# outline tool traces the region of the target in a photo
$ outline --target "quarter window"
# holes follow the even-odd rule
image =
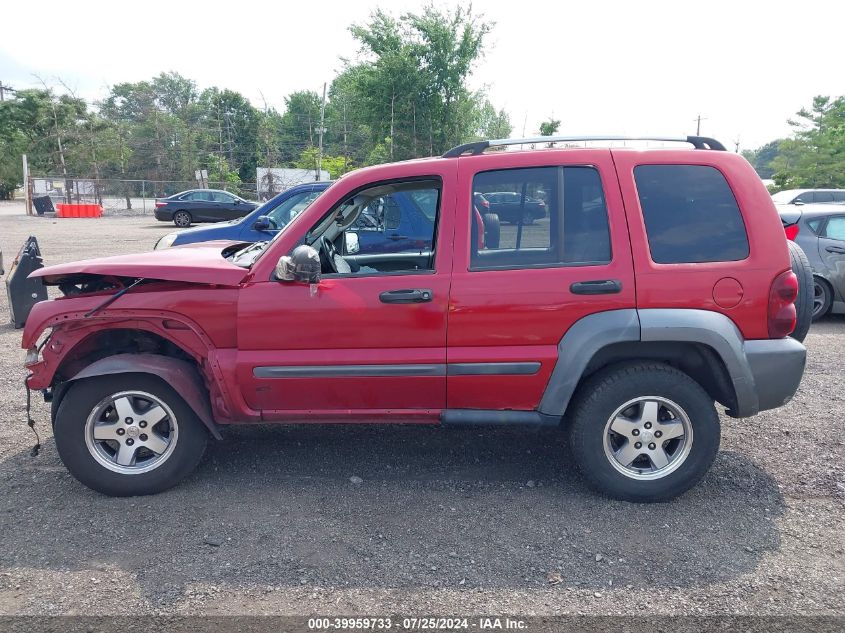
[[[473,186],[471,270],[542,266],[606,264],[611,258],[607,210],[599,173],[594,167],[584,166],[512,169],[485,172],[475,175]]]
[[[731,189],[721,172],[711,166],[693,165],[640,165],[633,170],[648,238],[652,261],[662,264],[736,261],[748,258],[749,244],[741,213]]]

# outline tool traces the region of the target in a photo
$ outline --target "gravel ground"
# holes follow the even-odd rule
[[[72,479],[59,461],[49,428],[47,407],[36,397],[33,412],[45,445],[40,457],[30,458],[33,436],[25,426],[21,334],[4,322],[0,332],[0,614],[473,614],[785,614],[844,615],[845,423],[842,353],[845,348],[845,317],[832,317],[814,326],[808,338],[809,366],[800,390],[789,406],[745,420],[724,419],[722,449],[709,475],[696,489],[669,504],[639,505],[609,501],[588,492],[574,471],[560,433],[505,430],[458,431],[433,428],[321,427],[256,427],[231,429],[224,441],[212,444],[196,473],[175,489],[151,498],[113,499],[94,493]],[[141,217],[57,220],[22,216],[22,205],[0,203],[0,243],[7,265],[28,234],[37,235],[47,263],[147,249],[172,227]],[[6,293],[0,296],[0,319],[7,320]]]

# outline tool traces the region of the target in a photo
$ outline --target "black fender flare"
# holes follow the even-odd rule
[[[153,354],[118,354],[95,361],[54,389],[52,405],[52,417],[54,422],[56,412],[68,388],[76,381],[93,377],[123,373],[142,373],[157,376],[168,384],[179,394],[216,439],[222,439],[220,429],[214,420],[207,391],[202,378],[196,368],[189,362],[175,358]]]

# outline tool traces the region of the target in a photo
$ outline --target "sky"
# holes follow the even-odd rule
[[[731,148],[752,149],[791,132],[786,120],[816,95],[845,95],[843,25],[845,21],[845,1],[764,1],[609,1],[474,0],[473,10],[496,24],[467,87],[484,90],[493,103],[509,112],[516,137],[536,135],[540,122],[551,117],[561,120],[560,135],[616,134],[674,136],[696,133],[696,117],[702,116],[700,134],[716,138]],[[28,3],[14,2],[3,8],[4,25],[0,32],[0,82],[18,89],[41,85],[36,75],[61,90],[61,81],[87,100],[102,98],[114,83],[149,79],[163,71],[175,71],[196,81],[200,89],[215,85],[241,92],[260,108],[265,103],[283,111],[285,94],[304,89],[319,91],[343,68],[343,58],[355,59],[358,52],[347,26],[365,22],[377,6],[395,14],[422,9],[422,0],[323,0],[308,2],[238,0],[191,2],[148,0],[140,3],[42,0]],[[451,9],[456,2],[437,0],[435,6]]]

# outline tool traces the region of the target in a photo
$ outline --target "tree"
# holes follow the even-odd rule
[[[782,141],[778,146],[779,154],[772,160],[773,178],[778,189],[813,187],[845,187],[845,97],[832,98],[827,96],[816,96],[810,109],[803,108],[796,114],[796,118],[788,121],[795,131],[793,138]]]
[[[548,120],[541,123],[539,132],[541,136],[552,136],[558,132],[561,122],[560,120],[557,120],[550,117]]]
[[[774,173],[774,169],[771,164],[780,153],[780,145],[784,139],[777,139],[766,144],[755,150],[744,150],[742,154],[752,165],[762,179],[771,179]]]

